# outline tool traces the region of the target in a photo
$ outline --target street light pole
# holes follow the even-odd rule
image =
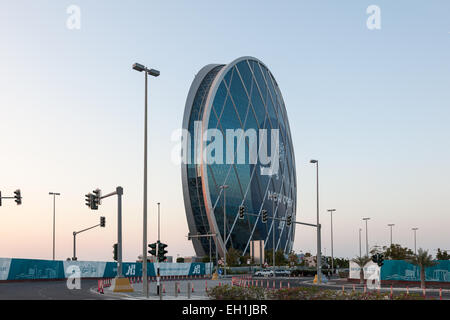
[[[390,246],[392,247],[393,242],[392,239],[392,229],[393,231],[392,227],[396,224],[388,224],[388,225],[390,228]]]
[[[414,232],[414,242],[415,254],[417,254],[416,239],[416,231],[418,230],[417,226],[416,228],[412,228],[412,229]]]
[[[273,207],[273,212],[272,210],[273,221],[272,233],[273,247],[273,271],[275,277],[276,258],[275,249],[275,210],[275,203],[278,201],[277,196],[274,192],[272,195]]]
[[[53,195],[53,260],[55,260],[55,197],[60,195],[60,193],[50,192],[49,191],[49,195]]]
[[[362,255],[361,250],[361,233],[362,229],[360,227],[359,229],[359,257],[361,258]]]
[[[143,276],[143,291],[148,299],[148,289],[147,266],[147,130],[148,100],[148,74],[149,74],[155,77],[159,76],[160,72],[158,70],[150,69],[138,63],[136,63],[131,67],[135,70],[140,72],[144,71],[145,75],[145,104],[144,137],[144,180],[143,193],[144,191],[143,200],[143,252],[142,256],[143,266],[142,270]]]
[[[160,241],[160,204],[158,201],[157,205],[158,207],[158,241]]]
[[[332,275],[334,271],[334,260],[333,243],[333,212],[337,211],[335,210],[337,209],[329,209],[326,211],[330,212],[331,222],[331,254],[332,258],[331,263]]]
[[[224,246],[224,276],[226,276],[226,189],[230,186],[226,185],[222,185],[219,187],[223,190],[224,196],[224,205],[223,209],[224,213],[224,234],[223,238]]]
[[[366,255],[369,256],[368,245],[368,225],[367,221],[371,219],[369,218],[364,218],[361,220],[365,220],[366,228]]]
[[[322,277],[321,272],[321,226],[319,223],[319,169],[318,160],[310,160],[310,163],[316,164],[316,194],[317,198],[316,202],[317,210],[317,259],[317,282],[319,285],[322,281],[321,282]]]

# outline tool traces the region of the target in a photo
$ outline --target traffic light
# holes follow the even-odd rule
[[[159,242],[158,249],[158,260],[159,262],[163,262],[167,259],[164,255],[168,253],[168,251],[164,249],[167,247],[167,244],[166,244]]]
[[[292,222],[292,216],[290,215],[288,216],[287,217],[287,225],[290,226]]]
[[[92,209],[93,205],[93,194],[89,193],[90,194],[86,194],[85,197],[86,206],[87,206]]]
[[[14,195],[15,201],[17,205],[21,205],[22,204],[22,200],[21,193],[20,189],[18,189],[14,191]]]
[[[384,262],[382,261],[384,261],[384,257],[383,254],[378,254],[378,259],[377,263],[379,267],[383,266]]]
[[[380,253],[377,253],[372,256],[372,262],[377,263],[378,266],[380,267],[384,265],[384,255]]]
[[[265,223],[266,223],[268,218],[267,214],[267,210],[265,209],[263,209],[262,212],[262,222]]]
[[[152,249],[148,251],[148,253],[154,256],[157,256],[156,247],[157,247],[157,243],[151,243],[153,244],[149,244],[148,247]]]
[[[245,208],[244,206],[240,206],[239,209],[239,219],[244,219]]]
[[[105,217],[101,216],[103,217],[100,217],[100,227],[105,227]]]
[[[91,209],[97,210],[99,205],[101,204],[101,190],[97,188],[93,192],[93,208]]]
[[[118,245],[116,242],[113,246],[113,257],[115,261],[118,261]]]

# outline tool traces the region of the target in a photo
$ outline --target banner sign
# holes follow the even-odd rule
[[[378,265],[370,261],[364,267],[364,280],[377,278],[379,281],[379,274]],[[360,279],[360,272],[361,268],[354,262],[350,260],[349,267],[349,278],[352,279]]]
[[[420,282],[420,267],[401,260],[385,260],[382,268],[381,269],[381,280],[390,280],[413,281]],[[432,282],[450,282],[450,260],[437,260],[437,265],[430,267],[425,268],[425,280]]]
[[[380,280],[390,280],[407,281],[420,282],[420,267],[401,260],[384,260],[384,263],[380,271]],[[427,267],[425,271],[425,278],[427,282],[450,282],[450,260],[436,260],[436,265],[432,267]],[[350,261],[349,276],[350,279],[360,279],[360,267],[352,261]],[[377,265],[371,261],[364,266],[364,279],[369,279],[373,275],[373,271],[376,269]]]
[[[0,258],[0,280],[26,280],[49,279],[63,279],[67,278],[76,270],[80,270],[81,278],[114,278],[117,273],[117,262],[83,261],[61,261],[28,259]],[[211,267],[209,263],[160,263],[160,276],[167,276],[172,275],[183,276],[202,275],[209,274]],[[128,277],[138,277],[142,276],[142,263],[136,262],[129,263],[124,261],[122,269],[123,276]],[[147,274],[150,277],[155,277],[157,273],[157,265],[154,263],[148,263]]]

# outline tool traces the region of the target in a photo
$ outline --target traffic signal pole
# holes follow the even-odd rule
[[[117,259],[118,266],[117,273],[117,277],[121,277],[123,276],[122,267],[123,263],[122,258],[122,203],[123,189],[121,186],[117,186],[115,191],[100,197],[97,199],[99,200],[112,196],[117,195],[118,199],[117,205],[118,207],[118,218],[117,216],[118,222],[118,227],[117,234],[118,242],[117,240],[118,250],[118,261]]]
[[[218,258],[217,241],[216,236],[217,238],[217,233],[208,233],[206,234],[200,234],[194,235],[188,234],[188,240],[190,240],[193,238],[199,238],[208,237],[209,239],[210,246],[209,250],[210,260],[210,265],[212,262],[211,243],[212,238],[214,237],[216,245],[216,251],[215,249],[216,259],[216,264],[218,268]],[[212,265],[210,269],[210,274],[212,274]]]
[[[72,260],[77,260],[76,253],[76,235],[83,232],[90,230],[99,226],[103,227],[104,227],[104,225],[102,226],[102,223],[100,223],[98,224],[93,226],[82,230],[80,231],[74,231],[73,234],[73,239],[74,237],[73,244],[73,255]],[[102,220],[104,217],[101,217],[101,221]]]
[[[314,227],[318,228],[317,229],[317,238],[320,239],[321,235],[321,225],[319,224],[314,224],[290,220],[290,221],[289,226],[290,224],[290,223],[304,225]],[[288,219],[282,218],[278,218],[273,215],[273,216],[270,218],[274,220],[273,222],[275,222],[275,220],[281,221],[288,221]],[[261,216],[259,214],[249,213],[244,213],[250,216],[254,216],[257,217]],[[320,241],[318,244],[319,248],[321,247]],[[274,256],[274,265],[275,267],[275,261]],[[267,223],[264,221],[263,219],[263,223]],[[319,266],[320,264],[321,263],[316,264]],[[319,276],[318,277],[318,279],[321,279]],[[318,271],[320,270],[318,266]],[[275,268],[274,267],[274,272],[275,272]]]
[[[158,207],[158,231],[157,250],[158,254],[157,265],[157,293],[159,296],[161,301],[162,297],[161,289],[160,276],[159,254],[160,252],[160,204],[159,202],[157,203]]]

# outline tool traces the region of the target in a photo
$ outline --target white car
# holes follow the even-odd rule
[[[259,277],[257,276],[264,277],[273,277],[274,275],[274,274],[273,270],[264,269],[262,270],[256,271],[254,274],[255,277]]]

